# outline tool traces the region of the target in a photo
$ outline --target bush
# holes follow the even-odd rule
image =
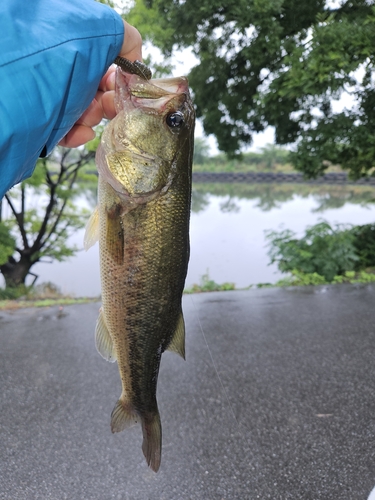
[[[212,280],[211,281],[208,272],[202,276],[201,275],[201,280],[200,284],[193,284],[192,287],[184,290],[184,293],[198,293],[216,291],[226,291],[235,290],[235,283],[227,283],[219,284]]]
[[[308,284],[318,284],[313,282],[321,278],[329,282],[346,282],[355,271],[363,280],[370,279],[359,272],[371,267],[375,267],[375,224],[368,224],[360,226],[350,226],[338,224],[331,226],[327,221],[322,221],[317,224],[307,228],[304,236],[300,239],[295,238],[295,233],[289,230],[279,232],[271,231],[266,232],[266,237],[270,248],[268,253],[272,264],[276,262],[280,271],[292,273],[292,277],[287,279],[287,283],[300,284],[304,281]]]
[[[321,285],[333,283],[335,284],[350,283],[359,283],[366,284],[375,282],[375,269],[370,270],[370,272],[364,271],[354,272],[356,271],[347,271],[342,275],[336,275],[331,282],[326,281],[324,277],[316,273],[303,273],[296,270],[292,271],[290,276],[278,281],[275,286],[281,287],[315,285]]]
[[[12,287],[0,288],[0,300],[15,300],[25,296],[28,294],[29,288],[24,285],[20,285],[16,287]]]
[[[355,269],[357,270],[375,266],[375,224],[367,224],[360,226],[354,226],[351,230],[354,236],[354,246],[359,259],[356,264]]]
[[[269,241],[270,249],[268,253],[271,259],[271,263],[277,263],[280,271],[285,272],[295,271],[306,274],[316,274],[322,276],[326,281],[331,282],[335,276],[343,274],[347,271],[355,270],[360,258],[355,243],[356,236],[353,231],[346,226],[338,224],[333,227],[326,221],[322,221],[314,226],[308,227],[302,239],[295,239],[295,233],[289,230],[278,232],[266,232],[266,237]]]
[[[306,273],[300,272],[296,270],[291,270],[291,276],[278,281],[275,285],[280,287],[287,286],[297,286],[316,285],[320,285],[328,283],[325,278],[317,273]]]

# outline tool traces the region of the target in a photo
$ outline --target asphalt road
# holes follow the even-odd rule
[[[375,286],[342,285],[329,287],[282,289],[266,289],[185,296],[183,304],[187,328],[187,362],[172,353],[164,353],[158,387],[158,398],[163,427],[163,452],[161,470],[156,474],[147,468],[141,450],[141,431],[138,426],[112,436],[109,425],[111,411],[120,393],[120,383],[116,364],[107,363],[96,353],[93,335],[99,304],[68,306],[61,313],[58,308],[28,309],[0,313],[0,499],[107,500],[220,500],[224,499],[367,500],[375,483]]]

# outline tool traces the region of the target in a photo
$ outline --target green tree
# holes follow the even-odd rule
[[[277,164],[285,164],[287,160],[288,156],[288,151],[272,144],[268,144],[261,148],[262,157],[266,168],[271,169]]]
[[[328,0],[189,0],[135,0],[135,4],[126,17],[139,28],[144,38],[150,40],[168,56],[177,48],[192,47],[200,62],[190,71],[189,80],[194,93],[197,115],[202,118],[205,132],[216,136],[220,149],[232,156],[238,154],[243,146],[250,143],[254,132],[259,132],[269,125],[274,126],[277,144],[296,144],[291,157],[295,167],[311,177],[321,174],[330,163],[339,164],[355,177],[366,175],[375,167],[375,92],[374,88],[375,36],[375,8],[373,0],[342,0],[337,8]],[[354,105],[344,109],[331,105],[344,95],[350,95]]]
[[[81,193],[86,183],[93,180],[97,176],[85,173],[82,167],[93,159],[95,152],[97,140],[93,140],[85,149],[71,150],[59,147],[47,158],[39,160],[32,177],[12,188],[5,196],[3,200],[3,212],[5,207],[10,215],[0,223],[0,270],[4,277],[6,286],[12,288],[25,284],[26,276],[33,273],[29,269],[44,258],[61,261],[73,255],[77,249],[67,246],[67,238],[76,230],[84,226],[88,210],[78,208],[74,203],[74,198]]]
[[[194,150],[193,163],[196,164],[203,164],[208,160],[209,156],[209,144],[208,144],[206,139],[205,138],[197,137],[194,142]]]

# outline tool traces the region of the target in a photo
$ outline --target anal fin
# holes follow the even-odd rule
[[[112,412],[111,417],[111,427],[112,433],[120,432],[126,428],[130,427],[137,423],[141,419],[138,415],[132,408],[130,405],[124,402],[123,397],[120,397],[115,406]]]
[[[105,322],[102,308],[101,307],[99,314],[96,325],[95,335],[95,339],[96,347],[100,355],[105,359],[110,362],[115,362],[117,358],[116,355],[113,344],[113,342]]]
[[[184,320],[182,312],[181,312],[178,320],[177,327],[170,343],[167,349],[168,350],[175,352],[180,355],[185,360],[185,327]]]

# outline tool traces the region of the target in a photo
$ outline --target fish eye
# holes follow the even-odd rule
[[[167,115],[166,120],[167,125],[172,128],[178,128],[182,126],[184,122],[184,118],[182,113],[180,111],[176,111],[171,113]]]

